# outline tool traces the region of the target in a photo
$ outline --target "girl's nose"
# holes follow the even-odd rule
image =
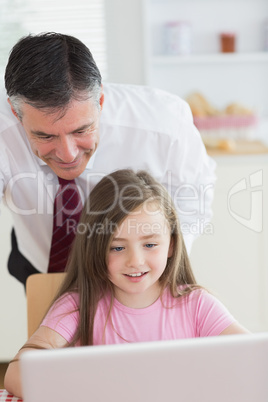
[[[144,258],[143,253],[139,250],[133,250],[129,252],[128,257],[128,266],[134,268],[138,268],[144,265]]]

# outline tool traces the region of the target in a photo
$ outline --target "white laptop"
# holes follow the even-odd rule
[[[163,402],[171,401],[186,402],[268,402],[268,332],[259,334],[222,336],[181,340],[104,346],[82,347],[43,351],[33,351],[25,352],[21,358],[22,370],[22,381],[24,393],[24,402]]]

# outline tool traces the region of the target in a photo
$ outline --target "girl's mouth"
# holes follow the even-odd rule
[[[126,276],[135,278],[136,277],[140,277],[148,273],[148,271],[146,272],[142,272],[130,274],[123,274]]]

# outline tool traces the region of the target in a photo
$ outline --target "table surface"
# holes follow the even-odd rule
[[[6,390],[0,389],[0,402],[20,402],[24,401],[20,398],[18,398],[8,393]]]

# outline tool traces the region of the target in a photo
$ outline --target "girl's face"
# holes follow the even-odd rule
[[[160,296],[160,288],[159,279],[165,269],[167,262],[167,258],[172,255],[172,249],[170,229],[165,217],[157,205],[150,203],[150,211],[148,211],[148,205],[144,204],[127,216],[118,228],[114,235],[108,254],[108,264],[109,279],[114,284],[115,296],[117,300],[126,306],[133,308],[143,308],[152,304]]]

